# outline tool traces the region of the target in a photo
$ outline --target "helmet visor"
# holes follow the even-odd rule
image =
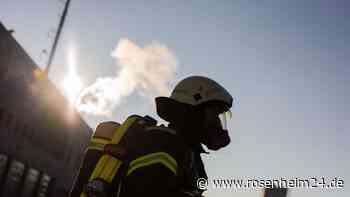
[[[219,114],[219,117],[221,124],[223,130],[228,130],[228,122],[231,118],[232,120],[232,113],[229,109],[228,111],[226,111],[222,113]]]

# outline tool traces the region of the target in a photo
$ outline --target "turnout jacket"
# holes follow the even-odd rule
[[[125,178],[122,182],[120,197],[139,196],[152,196],[156,197],[165,196],[188,196],[188,192],[193,192],[195,188],[193,188],[192,163],[192,151],[184,143],[182,139],[177,135],[176,131],[165,127],[148,127],[143,138],[129,139],[135,142],[131,144],[135,146],[135,159],[130,162]]]

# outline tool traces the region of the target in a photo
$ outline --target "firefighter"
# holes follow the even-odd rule
[[[135,125],[144,125],[140,127],[123,125],[134,125],[126,121],[119,127],[118,132],[124,133],[119,135],[117,145],[113,146],[116,151],[106,151],[120,162],[110,166],[105,172],[113,172],[112,176],[108,175],[109,179],[101,177],[90,177],[90,181],[82,184],[93,189],[86,190],[79,196],[116,196],[121,197],[146,196],[159,197],[163,196],[178,197],[202,196],[203,191],[196,186],[196,179],[207,177],[200,154],[205,152],[202,144],[211,150],[218,150],[226,146],[231,142],[226,125],[226,116],[232,106],[233,99],[226,89],[213,80],[200,76],[192,76],[184,79],[177,84],[169,97],[156,97],[157,114],[163,119],[168,122],[168,126],[156,126],[156,121],[149,117],[137,118]],[[107,166],[103,163],[95,165]]]
[[[139,196],[200,196],[203,192],[196,187],[195,183],[197,178],[207,178],[200,155],[204,151],[201,146],[203,143],[209,150],[217,150],[226,146],[230,143],[230,139],[226,126],[226,121],[225,116],[220,119],[220,114],[225,114],[232,106],[233,99],[226,89],[214,81],[208,78],[200,76],[193,76],[184,79],[178,83],[169,97],[160,97],[156,98],[157,113],[163,119],[169,122],[168,127],[158,127],[150,128],[149,136],[143,139],[143,150],[139,157],[130,163],[128,171],[122,184],[120,197]],[[151,156],[157,154],[165,156]]]

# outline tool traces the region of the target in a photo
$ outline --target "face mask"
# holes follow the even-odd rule
[[[217,150],[226,146],[230,143],[230,138],[228,133],[227,124],[227,119],[231,117],[231,112],[226,112],[219,114],[219,111],[214,108],[207,108],[209,109],[205,109],[205,114],[203,120],[203,129],[204,135],[202,139],[202,143],[207,146],[208,149],[213,150]]]

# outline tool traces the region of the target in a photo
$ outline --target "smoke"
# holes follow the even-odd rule
[[[168,83],[174,79],[177,65],[177,61],[173,53],[164,45],[158,42],[154,42],[142,48],[138,46],[128,39],[121,39],[116,48],[112,51],[111,56],[116,60],[117,74],[113,77],[98,78],[95,83],[83,90],[78,101],[78,109],[83,112],[96,115],[104,115],[109,116],[112,112],[126,97],[135,92],[137,92],[144,96],[152,99],[156,96],[161,95],[168,95],[170,90],[169,91]]]

